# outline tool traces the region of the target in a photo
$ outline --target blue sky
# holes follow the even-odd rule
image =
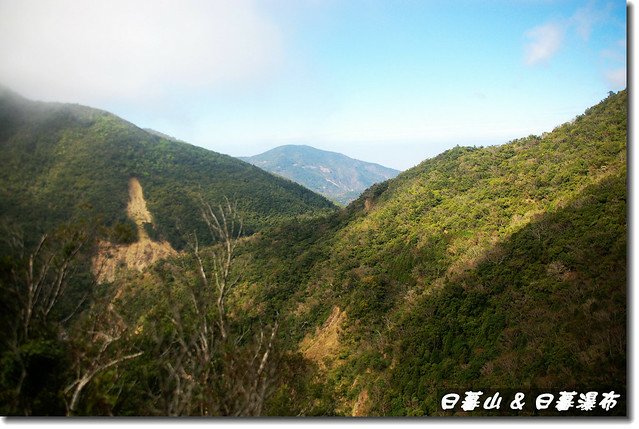
[[[400,169],[408,168],[453,146],[498,144],[516,138],[547,131],[579,114],[608,94],[625,87],[626,41],[626,2],[597,0],[390,1],[284,0],[205,2],[193,0],[155,2],[148,0],[133,4],[118,0],[87,5],[73,0],[52,3],[47,0],[0,0],[0,52],[7,60],[0,64],[0,81],[31,98],[80,103],[109,110],[142,127],[150,127],[199,146],[236,156],[256,154],[282,144],[307,144]]]

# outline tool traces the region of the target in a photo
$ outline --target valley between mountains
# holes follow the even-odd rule
[[[625,415],[627,380],[627,90],[613,93],[571,121],[546,132],[487,147],[455,147],[402,172],[301,146],[276,150],[246,162],[144,130],[108,112],[77,105],[32,101],[0,88],[0,285],[3,331],[0,342],[0,406],[4,415],[439,416],[441,392],[492,388],[583,392],[605,388],[622,393],[619,406],[607,415]]]

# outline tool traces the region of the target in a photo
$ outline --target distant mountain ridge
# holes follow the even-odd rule
[[[363,191],[372,185],[393,178],[398,175],[400,171],[377,164],[354,159],[340,153],[322,150],[306,145],[283,145],[258,155],[247,157],[239,157],[244,161],[248,162],[269,172],[285,177],[306,187],[340,204],[346,205],[357,198]]]

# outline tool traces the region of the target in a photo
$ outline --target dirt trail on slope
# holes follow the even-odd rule
[[[317,329],[313,335],[307,335],[300,344],[301,353],[308,359],[317,363],[322,369],[326,369],[327,360],[331,360],[335,359],[340,345],[339,337],[341,330],[341,326],[346,318],[346,314],[338,307],[334,307],[332,313],[324,323],[322,327]]]
[[[335,306],[331,313],[321,327],[316,328],[314,332],[307,334],[300,343],[299,347],[300,351],[304,357],[316,363],[320,369],[320,373],[325,375],[327,371],[341,366],[345,361],[341,360],[339,356],[342,346],[340,342],[340,336],[347,318],[346,312]],[[368,390],[359,386],[357,377],[350,389],[360,389],[356,400],[343,397],[338,401],[337,409],[338,413],[349,414],[352,416],[367,416],[370,409],[370,400]],[[318,379],[323,379],[321,374]]]
[[[144,223],[153,223],[152,216],[148,210],[143,194],[142,186],[137,178],[130,178],[129,183],[129,202],[127,206],[127,214],[136,224],[139,238],[137,242],[123,245],[116,245],[104,240],[98,244],[98,253],[93,261],[93,272],[98,278],[98,282],[112,282],[115,278],[118,271],[125,268],[141,271],[159,260],[178,254],[167,241],[158,242],[151,240],[144,227]]]
[[[358,417],[363,417],[368,416],[369,411],[370,407],[370,401],[369,394],[367,389],[362,389],[359,394],[357,399],[352,409],[351,416]]]

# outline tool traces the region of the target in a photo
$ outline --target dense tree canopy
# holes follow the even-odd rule
[[[438,415],[438,394],[447,389],[490,388],[591,390],[609,386],[625,395],[613,414],[625,413],[626,365],[626,256],[627,237],[626,148],[627,91],[611,95],[576,119],[540,136],[530,136],[495,147],[456,147],[368,190],[347,207],[336,212],[327,201],[291,183],[282,181],[227,157],[151,135],[103,112],[66,106],[34,105],[14,99],[0,103],[2,157],[0,213],[13,220],[12,232],[27,224],[39,234],[33,241],[10,240],[3,244],[0,274],[4,322],[13,328],[2,339],[0,389],[4,413],[114,415],[219,414],[316,415]],[[150,232],[167,238],[184,251],[141,272],[123,271],[114,282],[96,286],[86,264],[94,249],[89,238],[103,233],[92,220],[81,222],[81,217],[101,214],[109,232],[134,241],[126,227],[126,183],[131,174],[139,178],[157,225]],[[71,267],[58,301],[27,337],[19,332],[29,294],[29,260],[41,268],[47,260],[51,257],[43,283],[54,287],[66,259]],[[224,213],[225,201],[238,201],[236,213],[250,230],[240,236],[232,226],[233,246],[226,246],[208,213]],[[41,232],[50,230],[51,246],[37,252]],[[43,366],[57,370],[44,374],[36,370]],[[88,203],[89,215],[79,209]]]

